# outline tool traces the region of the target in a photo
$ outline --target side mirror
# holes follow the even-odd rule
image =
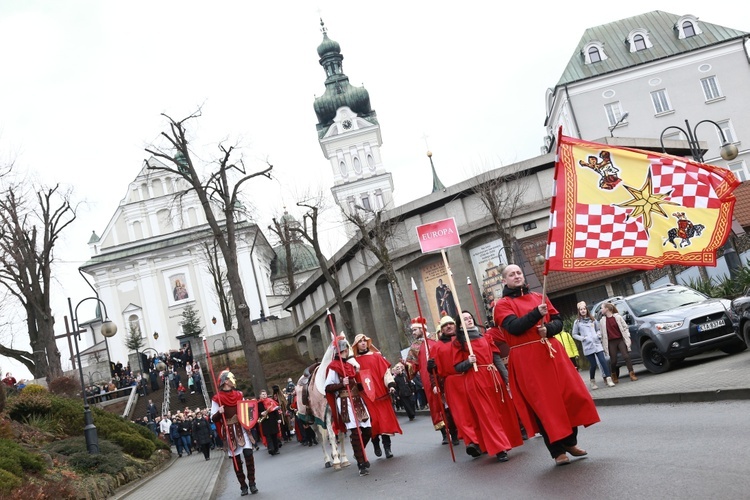
[[[634,324],[634,321],[632,317],[629,312],[625,312],[623,315],[624,321],[625,319],[626,324],[630,325]]]

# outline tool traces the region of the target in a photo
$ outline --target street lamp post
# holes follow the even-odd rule
[[[728,141],[721,127],[714,121],[707,119],[699,121],[692,129],[689,122],[686,118],[685,123],[685,129],[677,126],[669,126],[662,131],[660,137],[660,141],[663,153],[667,151],[664,146],[664,134],[671,129],[677,130],[686,135],[692,158],[697,162],[704,163],[704,156],[699,144],[697,136],[697,126],[703,123],[709,123],[715,126],[719,132],[722,144],[720,152],[721,158],[728,162],[738,157],[738,148],[733,144]],[[734,280],[738,277],[738,273],[742,266],[741,262],[731,239],[731,234],[724,246],[724,253],[725,261],[728,267],[731,279]]]
[[[615,124],[609,128],[611,135],[611,137],[614,137],[613,133],[616,128],[628,117],[629,113],[625,112]]]
[[[117,327],[113,322],[109,320],[105,305],[101,300],[96,297],[89,297],[80,301],[73,310],[71,299],[67,298],[71,317],[70,326],[66,320],[67,334],[73,336],[81,383],[82,395],[84,403],[84,433],[87,449],[90,454],[98,454],[99,450],[97,433],[86,394],[83,370],[82,368],[78,341],[81,332],[78,321],[77,316],[78,307],[85,301],[90,300],[95,300],[102,306],[104,314],[104,320],[101,327],[101,333],[106,338],[114,336],[117,331]]]

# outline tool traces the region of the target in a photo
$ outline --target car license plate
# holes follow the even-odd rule
[[[698,325],[698,331],[702,332],[705,331],[715,329],[720,327],[725,326],[725,321],[724,319],[720,319],[718,320],[717,320]]]

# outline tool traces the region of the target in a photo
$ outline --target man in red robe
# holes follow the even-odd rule
[[[443,405],[442,398],[431,382],[427,366],[429,357],[432,357],[432,353],[438,342],[426,336],[426,320],[421,317],[412,319],[411,330],[414,340],[407,355],[406,361],[409,377],[413,378],[416,373],[420,374],[429,407],[430,413],[435,430],[439,430],[443,436],[442,444],[447,445],[450,438],[454,439],[453,445],[458,444],[458,438],[454,427],[451,432],[452,436],[447,433],[442,409]]]
[[[562,320],[558,312],[547,298],[544,302],[541,295],[529,291],[522,271],[518,265],[509,265],[501,272],[505,285],[502,298],[496,302],[493,313],[495,324],[508,334],[504,337],[511,348],[508,366],[512,392],[516,408],[527,430],[541,433],[545,443],[556,465],[564,465],[570,462],[567,452],[576,457],[588,454],[577,446],[577,426],[588,426],[600,421],[599,416],[590,394],[579,375],[569,361],[564,348],[553,336],[562,330]]]
[[[262,433],[262,438],[270,455],[275,455],[279,453],[281,445],[279,438],[279,421],[280,419],[278,402],[272,398],[268,397],[268,392],[265,390],[261,390],[258,400],[258,406],[260,429]]]
[[[394,457],[391,450],[391,435],[402,433],[393,405],[391,395],[396,393],[396,384],[390,369],[391,365],[373,345],[371,339],[363,334],[358,334],[354,340],[354,351],[355,359],[359,366],[359,370],[356,377],[357,381],[363,388],[363,394],[372,419],[372,439],[375,455],[381,457],[383,451],[380,446],[380,440],[382,435],[383,448],[387,459]]]

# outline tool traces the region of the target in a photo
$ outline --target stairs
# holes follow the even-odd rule
[[[189,389],[185,394],[185,403],[180,402],[176,389],[170,387],[169,394],[169,409],[172,415],[176,413],[181,412],[186,408],[193,410],[206,407],[205,399],[201,393],[196,390],[194,394],[190,394]],[[134,407],[131,419],[135,421],[141,420],[147,413],[148,400],[150,399],[155,403],[161,415],[164,399],[164,384],[159,379],[159,389],[152,392],[149,384],[147,396],[138,396],[138,399]],[[185,368],[179,368],[177,371],[183,384],[187,389],[187,376]],[[207,370],[203,370],[201,374],[204,384],[206,380],[205,374]],[[209,392],[209,402],[213,392],[209,387],[205,387]],[[169,383],[168,378],[164,383]]]

